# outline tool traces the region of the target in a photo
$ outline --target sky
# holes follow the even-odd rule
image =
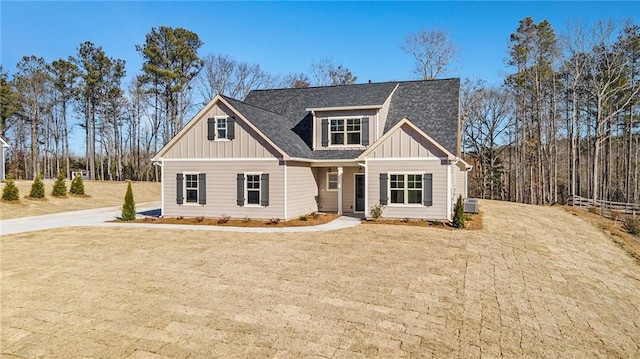
[[[399,48],[405,35],[436,27],[449,30],[451,38],[461,50],[459,59],[443,77],[483,79],[490,84],[500,84],[508,69],[505,65],[509,36],[517,29],[519,20],[529,15],[536,21],[549,20],[559,34],[565,30],[568,23],[578,19],[588,24],[600,20],[622,21],[630,18],[640,24],[640,1],[616,2],[299,2],[128,1],[0,1],[1,39],[0,56],[4,71],[14,72],[16,63],[25,55],[43,56],[48,62],[76,54],[79,43],[90,41],[103,48],[108,56],[126,60],[127,75],[131,78],[140,72],[142,60],[134,45],[143,43],[151,28],[161,26],[182,27],[196,33],[204,43],[199,51],[201,55],[213,53],[229,55],[241,61],[258,64],[267,72],[277,74],[308,72],[312,62],[327,58],[350,69],[358,78],[358,82],[414,79],[411,57]]]

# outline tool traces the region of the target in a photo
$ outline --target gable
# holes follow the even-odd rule
[[[365,155],[366,158],[447,158],[448,154],[443,151],[412,127],[407,124],[403,124],[390,132],[382,138],[380,143],[377,143],[374,149]]]
[[[281,157],[280,153],[249,125],[240,115],[220,101],[216,101],[212,106],[208,106],[195,117],[158,155],[165,159],[194,159],[217,158],[266,158]],[[231,140],[207,140],[207,120],[217,116],[226,116],[230,118],[235,118],[235,138]]]

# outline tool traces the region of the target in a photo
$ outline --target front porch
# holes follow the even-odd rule
[[[318,186],[318,195],[316,200],[319,212],[337,213],[341,215],[355,215],[361,217],[366,216],[366,187],[365,168],[354,161],[350,163],[338,164],[331,166],[314,167],[312,170]]]

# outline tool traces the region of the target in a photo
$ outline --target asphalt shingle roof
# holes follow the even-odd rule
[[[458,126],[459,98],[460,79],[436,80],[401,82],[392,97],[384,131],[386,132],[405,117],[441,145],[455,155],[458,148],[458,138],[457,134]]]
[[[314,159],[349,159],[358,157],[362,150],[311,150],[311,117],[306,108],[317,108],[359,106],[381,106],[392,94],[387,120],[384,131],[386,132],[405,117],[452,153],[458,153],[458,120],[460,79],[445,79],[439,80],[375,83],[321,87],[260,90],[250,91],[244,102],[224,97],[277,145],[291,156]]]
[[[254,105],[282,115],[292,121],[291,127],[294,126],[308,114],[307,108],[362,106],[382,106],[396,86],[396,82],[361,84],[317,87],[259,90],[254,90],[249,93],[244,101]]]
[[[281,115],[266,110],[229,97],[223,96],[226,101],[243,115],[273,142],[290,156],[309,158],[312,151],[302,139],[290,129],[289,124],[290,121]]]

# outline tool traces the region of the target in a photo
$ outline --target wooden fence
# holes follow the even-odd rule
[[[636,215],[640,215],[640,204],[636,203],[628,203],[598,200],[594,201],[593,199],[586,198],[574,195],[567,197],[566,202],[569,205],[578,207],[595,208],[602,214],[607,217],[611,217],[622,214],[635,216]]]

